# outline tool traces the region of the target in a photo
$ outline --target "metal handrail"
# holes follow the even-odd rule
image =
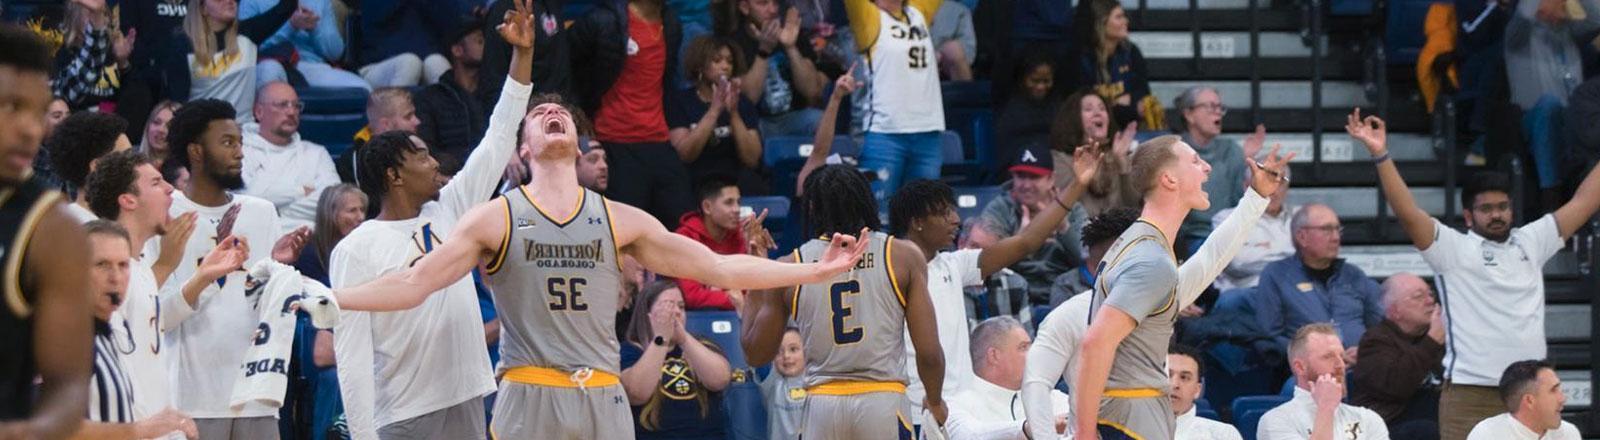
[[[1249,23],[1249,35],[1250,57],[1249,61],[1251,98],[1250,111],[1252,126],[1262,123],[1261,106],[1261,77],[1259,68],[1260,62],[1260,38],[1259,9],[1258,0],[1248,0],[1247,19]]]
[[[1322,103],[1323,69],[1323,45],[1322,0],[1307,0],[1309,4],[1310,18],[1309,33],[1312,52],[1312,77],[1311,98],[1312,120],[1312,151],[1313,155],[1312,170],[1313,178],[1321,180],[1323,171],[1322,137],[1323,133],[1322,118],[1323,107]]]
[[[1202,50],[1200,32],[1199,7],[1198,0],[1189,0],[1189,10],[1188,12],[1192,46],[1191,57],[1191,63],[1193,72],[1197,76],[1201,75],[1202,70],[1201,65]]]

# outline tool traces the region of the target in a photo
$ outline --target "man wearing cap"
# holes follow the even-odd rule
[[[1037,215],[1056,202],[1055,190],[1052,186],[1054,171],[1054,159],[1043,146],[1030,146],[1021,150],[1007,169],[1012,178],[1001,186],[1006,194],[989,202],[971,230],[968,247],[986,248],[1004,239],[1017,234]],[[1077,231],[1069,225],[1085,222],[1086,215],[1081,206],[1075,206],[1067,220],[1035,253],[1008,267],[1028,281],[1029,303],[1039,305],[1048,304],[1052,281],[1060,274],[1083,264]]]

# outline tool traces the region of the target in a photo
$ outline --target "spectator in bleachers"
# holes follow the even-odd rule
[[[1028,353],[1022,390],[1023,401],[1029,420],[1055,420],[1056,412],[1048,397],[1058,382],[1074,383],[1078,370],[1077,355],[1080,341],[1089,321],[1092,296],[1090,289],[1092,278],[1098,274],[1100,258],[1128,227],[1137,221],[1141,211],[1133,208],[1119,208],[1093,218],[1083,228],[1082,243],[1089,251],[1089,259],[1083,269],[1069,273],[1085,272],[1086,284],[1065,296],[1065,300],[1051,310],[1038,325],[1037,336]],[[1044,429],[1044,423],[1028,425],[1033,438],[1052,438],[1052,432]],[[1056,289],[1064,287],[1058,282]]]
[[[1290,221],[1296,255],[1267,264],[1259,278],[1257,315],[1263,329],[1271,334],[1280,353],[1288,347],[1297,330],[1311,323],[1330,323],[1338,328],[1340,338],[1358,342],[1368,327],[1376,325],[1383,319],[1382,289],[1358,267],[1339,257],[1342,227],[1336,213],[1326,205],[1312,204],[1302,207]],[[1356,363],[1358,347],[1350,347],[1345,353],[1344,364]]]
[[[1372,409],[1384,417],[1391,433],[1398,438],[1423,440],[1438,439],[1438,410],[1439,394],[1437,380],[1442,372],[1445,334],[1441,311],[1434,299],[1434,292],[1421,278],[1409,273],[1401,273],[1389,277],[1383,284],[1385,320],[1368,330],[1359,342],[1361,361],[1354,366],[1351,376],[1350,400],[1353,404]]]
[[[353,145],[337,158],[335,167],[342,182],[360,184],[356,179],[355,171],[357,167],[358,153],[364,144],[375,135],[397,130],[415,134],[420,124],[410,92],[406,89],[395,87],[375,89],[369,96],[366,107],[367,126],[353,136]]]
[[[1493,118],[1499,112],[1494,108],[1503,106],[1498,101],[1506,88],[1504,37],[1507,24],[1512,13],[1513,0],[1453,0],[1460,31],[1457,37],[1455,53],[1457,59],[1460,87],[1457,93],[1458,115],[1457,129],[1461,134],[1460,144],[1469,146],[1465,164],[1481,166],[1486,163],[1485,155],[1488,133],[1492,129],[1509,128]]]
[[[105,0],[73,0],[67,2],[65,16],[61,24],[62,44],[57,53],[51,89],[56,96],[64,97],[72,110],[83,110],[96,107],[103,102],[112,101],[119,85],[118,73],[129,64],[129,59],[136,36],[124,36],[120,30],[110,27],[112,17]]]
[[[1027,224],[1062,202],[1054,198],[1052,186],[1055,163],[1042,148],[1023,149],[1008,169],[1013,178],[1001,187],[1007,193],[990,201],[984,208],[976,227],[972,228],[969,244],[979,248],[988,248],[1011,236],[1021,234]],[[1049,303],[1052,283],[1059,275],[1083,264],[1077,233],[1069,222],[1056,228],[1051,237],[1029,257],[1011,265],[1011,269],[1024,277],[1028,283],[1028,304],[1044,305]],[[1097,177],[1105,169],[1103,162],[1093,174]],[[1073,185],[1084,186],[1087,193],[1091,185]],[[1082,218],[1076,213],[1073,218]]]
[[[1166,366],[1171,384],[1171,393],[1172,409],[1176,418],[1175,440],[1243,440],[1236,427],[1214,420],[1197,416],[1196,400],[1200,398],[1204,389],[1203,377],[1204,363],[1200,353],[1191,348],[1175,344],[1169,346]]]
[[[760,226],[766,212],[757,217],[741,218],[740,190],[730,175],[712,175],[701,180],[697,188],[699,204],[699,210],[683,214],[675,232],[698,242],[719,254],[744,254],[765,257],[770,248],[776,248]],[[676,281],[686,309],[740,310],[743,305],[744,293],[739,291],[729,291],[686,278],[681,278]]]
[[[110,153],[131,149],[131,144],[123,133],[127,125],[122,118],[112,114],[85,111],[73,114],[60,124],[61,129],[46,139],[42,149],[50,151],[49,158],[69,194],[73,194],[72,202],[65,205],[69,214],[82,224],[97,218],[89,208],[85,186],[87,177],[96,166],[100,158]]]
[[[937,52],[940,69],[943,78],[950,81],[971,81],[973,77],[972,65],[976,52],[976,39],[971,10],[964,4],[958,1],[943,1],[937,10],[930,28]]]
[[[724,413],[721,392],[727,388],[731,377],[729,362],[714,343],[691,334],[685,329],[686,315],[682,294],[670,281],[657,281],[645,287],[634,300],[634,313],[621,348],[622,384],[634,411],[635,433],[639,439],[691,439],[708,440],[724,438]]]
[[[170,151],[166,143],[168,131],[167,123],[180,105],[172,101],[163,101],[155,106],[150,113],[143,131],[143,138],[138,146],[137,150],[147,155],[160,169]]]
[[[196,99],[217,99],[225,101],[234,107],[239,123],[251,122],[256,85],[255,65],[258,60],[259,43],[271,35],[272,29],[258,34],[245,31],[237,18],[238,4],[229,0],[189,0],[190,13],[184,18],[183,37],[172,39],[160,54],[164,97],[177,103]]]
[[[942,0],[844,0],[856,41],[856,50],[868,60],[869,107],[863,124],[865,133],[860,162],[861,168],[876,171],[880,178],[870,183],[878,200],[885,200],[905,182],[917,179],[938,179],[943,159],[941,133],[945,130],[943,104],[935,51],[930,34],[932,19]]]
[[[1309,324],[1297,330],[1289,347],[1288,355],[1295,382],[1292,400],[1268,411],[1261,417],[1257,438],[1264,440],[1303,440],[1337,438],[1352,440],[1386,440],[1391,437],[1381,416],[1369,409],[1342,403],[1345,393],[1346,364],[1339,331],[1328,323]]]
[[[1096,179],[1088,188],[1086,196],[1081,203],[1088,217],[1097,216],[1116,207],[1138,207],[1141,197],[1133,187],[1131,180],[1131,151],[1134,146],[1135,124],[1129,123],[1112,138],[1111,129],[1112,122],[1106,99],[1090,91],[1085,90],[1073,94],[1063,100],[1050,129],[1051,154],[1057,166],[1070,162],[1072,151],[1084,147],[1095,148],[1103,151],[1101,170]],[[1055,183],[1058,187],[1073,179],[1070,174],[1063,173],[1055,176]]]
[[[971,335],[972,344],[969,353],[960,354],[969,357],[976,372],[976,378],[963,388],[953,392],[950,398],[949,417],[945,427],[951,439],[973,439],[994,438],[1025,439],[1026,418],[1020,393],[1027,356],[1032,340],[1020,322],[1008,315],[986,319],[973,328]],[[1065,428],[1070,401],[1067,395],[1058,390],[1051,390],[1049,397],[1054,417],[1048,424],[1050,429],[1059,431]]]
[[[301,112],[304,107],[295,90],[287,83],[273,82],[260,87],[253,111],[256,122],[242,125],[244,153],[242,177],[246,186],[241,193],[262,198],[272,203],[278,211],[280,229],[285,233],[301,227],[310,227],[315,219],[318,200],[323,189],[341,182],[326,147],[301,138],[298,132]]]
[[[1420,208],[1388,154],[1384,121],[1372,116],[1363,119],[1357,111],[1350,116],[1345,129],[1374,156],[1385,197],[1409,237],[1436,274],[1447,323],[1446,382],[1441,392],[1440,419],[1441,440],[1463,440],[1470,427],[1502,410],[1494,387],[1504,366],[1521,359],[1546,358],[1543,267],[1600,207],[1600,167],[1592,167],[1570,202],[1555,211],[1521,227],[1513,227],[1510,178],[1493,172],[1481,173],[1466,180],[1460,196],[1467,233],[1449,228]]]
[[[1078,21],[1074,30],[1078,36],[1076,49],[1078,53],[1068,59],[1069,65],[1063,67],[1071,80],[1066,83],[1076,88],[1089,88],[1110,103],[1112,118],[1117,126],[1136,122],[1147,131],[1165,129],[1164,111],[1160,102],[1151,92],[1145,60],[1138,46],[1129,40],[1129,22],[1124,9],[1117,0],[1087,0],[1078,3],[1075,15]]]
[[[548,93],[561,95],[566,102],[580,102],[573,88],[570,51],[567,42],[566,23],[562,22],[563,6],[572,2],[565,0],[531,0],[527,2],[536,21],[534,51],[532,65],[534,92],[542,94]],[[514,9],[518,0],[493,0],[489,2],[482,30],[483,35],[482,62],[478,69],[477,94],[485,109],[492,108],[498,100],[502,80],[508,71],[513,48],[492,29],[498,24],[495,20]]]
[[[1569,149],[1563,159],[1582,166],[1593,163],[1600,158],[1600,125],[1591,122],[1600,120],[1600,78],[1591,78],[1578,86],[1569,98],[1569,104],[1564,115],[1565,119],[1564,124],[1570,131],[1569,138]]]
[[[1523,0],[1516,5],[1505,33],[1505,65],[1509,76],[1512,102],[1525,112],[1522,121],[1523,132],[1531,151],[1540,187],[1548,193],[1543,199],[1554,202],[1554,190],[1559,183],[1560,161],[1566,145],[1562,114],[1572,92],[1584,78],[1582,68],[1583,60],[1576,40],[1600,28],[1600,2],[1593,0]]]
[[[766,406],[768,417],[768,431],[770,440],[797,440],[804,418],[807,394],[804,377],[805,359],[804,349],[798,328],[790,326],[785,329],[779,350],[771,366],[770,371],[760,386]]]
[[[299,4],[287,23],[277,29],[275,33],[260,44],[263,55],[256,67],[257,83],[262,84],[278,81],[304,86],[324,88],[354,88],[371,89],[370,85],[359,75],[330,65],[343,59],[346,43],[340,31],[340,24],[332,4],[334,0],[299,0]],[[275,6],[278,0],[240,0],[239,13],[241,19],[247,19],[263,14]],[[299,75],[290,75],[291,70]]]
[[[733,40],[743,55],[734,66],[742,80],[739,89],[744,98],[753,103],[761,119],[760,131],[768,136],[806,135],[816,131],[821,112],[815,106],[822,103],[823,91],[829,79],[819,71],[817,64],[820,57],[812,43],[816,35],[802,25],[801,8],[788,6],[781,0],[720,0],[716,10],[717,36]],[[692,76],[690,66],[683,69]]]
[[[327,285],[331,284],[328,271],[332,249],[345,237],[365,220],[368,200],[367,195],[354,185],[338,184],[323,190],[318,202],[316,216],[311,238],[293,266],[300,274]],[[336,365],[333,331],[302,326],[296,331],[314,331],[312,357],[310,363],[302,363],[302,368],[310,367],[310,373],[305,375],[311,380],[304,398],[311,399],[310,428],[314,439],[324,438],[318,433],[326,433],[334,423],[333,417],[342,417],[343,409],[339,397],[337,375],[324,374]]]
[[[580,141],[582,148],[582,153],[577,160],[577,176],[580,186],[599,193],[604,193],[609,185],[609,167],[607,163],[605,150],[594,141],[589,140],[596,145],[591,145]]]
[[[674,91],[669,98],[666,115],[670,129],[669,138],[680,159],[688,169],[690,178],[697,182],[713,175],[735,176],[741,190],[751,194],[765,194],[766,186],[756,172],[761,163],[763,148],[760,134],[756,129],[757,117],[752,104],[744,100],[739,92],[741,82],[736,67],[742,64],[743,54],[727,40],[709,36],[704,36],[689,42],[684,54],[685,71],[693,82],[691,87]]]
[[[159,413],[143,414],[135,410],[137,395],[130,379],[130,367],[134,361],[123,352],[125,334],[113,329],[113,318],[125,298],[129,284],[129,272],[133,262],[131,240],[126,230],[111,221],[97,220],[87,224],[89,267],[88,304],[92,306],[94,334],[92,373],[88,390],[87,418],[72,438],[154,438],[177,432],[192,437],[196,435],[194,420],[169,408]]]
[[[1233,140],[1221,137],[1222,120],[1228,109],[1215,89],[1207,86],[1195,86],[1187,89],[1174,100],[1174,107],[1182,113],[1180,133],[1184,142],[1192,146],[1201,158],[1213,167],[1211,173],[1203,187],[1210,199],[1210,209],[1190,211],[1179,231],[1179,258],[1185,257],[1199,247],[1211,230],[1213,218],[1217,212],[1235,206],[1243,193],[1248,171],[1247,162],[1260,152],[1266,133],[1264,125],[1257,125],[1255,132],[1245,138],[1243,147]]]
[[[936,180],[918,180],[908,183],[891,199],[889,208],[890,234],[905,238],[918,246],[928,260],[927,290],[934,307],[935,323],[940,335],[940,345],[947,363],[941,389],[954,393],[966,389],[974,380],[973,357],[969,356],[968,323],[965,288],[984,285],[984,280],[1027,258],[1051,258],[1049,254],[1040,257],[1039,250],[1063,228],[1063,222],[1097,169],[1099,161],[1093,153],[1085,151],[1074,164],[1081,178],[1066,189],[1050,193],[1038,212],[1025,207],[1023,212],[1034,213],[1027,222],[1002,239],[997,239],[983,247],[948,251],[955,243],[961,223],[954,193],[948,185]],[[906,396],[913,409],[912,423],[920,425],[921,403],[925,389],[915,365],[907,364],[907,374],[909,380]],[[915,350],[907,343],[907,359],[915,358]]]
[[[1127,226],[1141,216],[1138,208],[1123,207],[1110,210],[1086,222],[1080,229],[1080,243],[1085,255],[1084,264],[1057,277],[1052,284],[1049,307],[1054,308],[1083,292],[1091,290],[1098,272],[1100,263],[1113,242]]]
[[[1261,273],[1268,264],[1294,255],[1292,220],[1301,207],[1285,205],[1292,178],[1292,168],[1284,168],[1285,180],[1274,194],[1269,195],[1269,204],[1235,257],[1228,263],[1228,267],[1216,281],[1215,286],[1220,290],[1255,287]],[[1234,208],[1230,207],[1217,212],[1211,219],[1213,228],[1221,225],[1233,212]]]
[[[154,110],[154,104],[173,95],[169,88],[176,86],[163,78],[171,67],[165,52],[180,44],[178,40],[188,40],[183,26],[191,10],[200,15],[202,7],[183,0],[117,0],[120,13],[120,26],[125,34],[137,34],[130,57],[132,63],[128,71],[122,75],[122,85],[117,96],[116,112],[129,121],[131,137],[141,136],[146,121]],[[298,7],[298,0],[284,0],[261,14],[239,21],[236,31],[254,41],[265,41],[288,20]],[[248,114],[249,107],[238,109]],[[185,60],[180,58],[177,62],[187,65]]]
[[[1048,145],[1051,125],[1061,104],[1056,98],[1054,80],[1056,68],[1049,57],[1043,54],[1032,54],[1024,59],[1018,69],[1013,83],[1016,87],[1011,96],[997,115],[995,133],[996,157],[1013,157],[1019,149],[1026,145]]]
[[[828,163],[833,156],[831,150],[835,138],[838,113],[846,98],[860,86],[859,82],[855,80],[853,73],[846,70],[834,83],[834,88],[825,107],[816,132],[813,138],[813,148],[797,175],[795,193],[797,198],[804,195],[804,184],[810,173]]]
[[[73,113],[65,100],[58,96],[53,96],[47,108],[45,130],[43,134],[47,137],[54,131],[55,127]]]
[[[1498,393],[1508,412],[1485,420],[1475,425],[1467,439],[1473,440],[1526,439],[1557,440],[1577,440],[1583,437],[1574,425],[1563,420],[1561,413],[1567,399],[1553,365],[1542,360],[1524,360],[1510,364],[1499,380]]]
[[[32,163],[33,175],[38,178],[49,187],[60,187],[62,183],[54,170],[49,149],[40,147]],[[42,134],[44,140],[52,136],[57,126],[72,113],[65,100],[58,96],[53,96],[47,107],[44,130]]]
[[[451,66],[437,44],[450,34],[457,18],[466,15],[470,8],[464,0],[359,0],[361,15],[359,25],[361,38],[357,57],[362,65],[357,72],[373,87],[411,87],[434,83]],[[492,80],[502,81],[503,77]]]
[[[437,83],[428,86],[415,96],[416,114],[420,122],[416,133],[430,148],[430,153],[441,159],[442,173],[454,175],[461,163],[481,141],[487,128],[488,113],[476,94],[481,87],[479,74],[484,62],[485,36],[483,30],[485,20],[472,18],[458,26],[445,51],[452,67],[440,77]],[[503,81],[504,73],[498,79]],[[454,167],[444,167],[448,163]]]
[[[694,209],[692,183],[687,168],[672,145],[665,112],[669,90],[676,90],[681,30],[677,14],[660,0],[602,0],[570,28],[567,38],[571,48],[572,70],[582,109],[593,118],[596,137],[604,145],[609,165],[618,179],[609,183],[607,197],[640,208],[650,213],[670,229],[676,229],[679,216]]]

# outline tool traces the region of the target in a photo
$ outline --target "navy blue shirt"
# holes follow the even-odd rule
[[[1308,273],[1298,254],[1272,263],[1264,268],[1257,287],[1259,304],[1257,308],[1257,315],[1262,327],[1273,337],[1276,347],[1286,353],[1288,345],[1294,334],[1304,325],[1314,323],[1332,323],[1339,331],[1341,339],[1347,347],[1357,345],[1367,328],[1380,324],[1384,317],[1381,287],[1359,268],[1337,258],[1330,267],[1334,272],[1325,284]]]
[[[725,428],[726,420],[720,392],[711,392],[703,387],[685,359],[680,346],[669,352],[663,364],[661,381],[649,401],[642,405],[633,406],[636,438],[640,440],[661,439],[685,440],[690,439],[721,440],[726,439]],[[643,354],[643,348],[631,342],[624,342],[621,346],[621,365],[624,370],[637,363]],[[707,347],[720,353],[720,349],[711,342],[700,339]],[[647,429],[648,417],[654,417],[654,429]]]
[[[698,157],[693,161],[686,164],[691,176],[692,182],[698,182],[710,175],[739,176],[744,168],[739,160],[736,141],[732,133],[732,112],[724,110],[717,120],[717,124]],[[683,128],[692,130],[709,109],[710,104],[701,100],[696,89],[692,88],[680,89],[670,94],[665,114],[669,128],[674,129]],[[748,129],[756,129],[759,120],[754,105],[741,97],[737,114]]]

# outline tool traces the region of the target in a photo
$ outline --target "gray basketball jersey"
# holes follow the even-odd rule
[[[611,217],[603,196],[585,189],[577,210],[568,218],[556,219],[534,204],[523,188],[505,193],[500,199],[505,205],[508,227],[498,253],[487,269],[501,325],[501,371],[522,366],[533,366],[575,371],[585,367],[620,375],[620,353],[614,325],[622,283],[620,266]]]
[[[791,299],[791,315],[802,337],[807,363],[805,373],[807,387],[842,380],[856,381],[905,382],[904,341],[905,324],[904,295],[896,285],[890,262],[891,237],[874,231],[871,235],[868,251],[853,269],[826,282],[799,286]],[[796,250],[796,261],[817,262],[832,243],[814,238]]]
[[[1136,321],[1136,327],[1117,347],[1108,377],[1105,396],[1101,400],[1100,418],[1120,424],[1126,430],[1151,440],[1167,440],[1173,438],[1176,427],[1168,399],[1170,384],[1166,371],[1166,355],[1178,313],[1176,290],[1178,275],[1175,258],[1162,232],[1152,224],[1141,220],[1130,226],[1108,250],[1101,266],[1091,303],[1091,321],[1101,308],[1108,305],[1128,315]]]

